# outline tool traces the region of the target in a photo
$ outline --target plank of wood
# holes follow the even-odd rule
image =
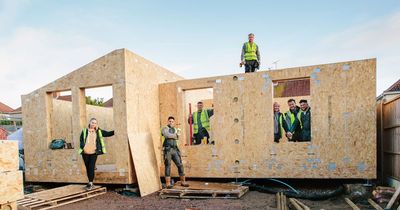
[[[310,210],[310,208],[308,206],[296,199],[293,200],[298,203],[304,210]]]
[[[160,178],[158,166],[155,153],[153,144],[153,140],[150,133],[132,133],[128,135],[129,143],[131,155],[135,169],[136,175],[141,197],[145,196],[160,190],[162,188]]]
[[[346,198],[345,199],[346,202],[349,206],[350,204],[350,208],[351,206],[353,210],[362,210],[360,208],[353,203],[350,199]]]
[[[391,209],[393,205],[398,198],[400,193],[400,187],[398,187],[396,191],[390,200],[386,207],[386,209]]]
[[[20,199],[23,201],[20,203],[18,203],[18,208],[30,210],[33,209],[42,209],[40,210],[54,208],[68,204],[87,199],[106,193],[106,188],[104,187],[99,187],[96,189],[79,193],[74,193],[74,191],[72,191],[70,195],[63,197],[59,197],[58,195],[57,199],[53,199],[54,197],[49,196],[54,200],[31,199],[31,203],[25,199]],[[43,194],[40,195],[43,197]],[[61,189],[56,189],[59,190]]]
[[[281,201],[280,194],[279,191],[276,195],[277,207],[278,210],[281,210]]]
[[[293,198],[289,198],[290,203],[297,209],[295,210],[303,210],[303,209]]]
[[[240,185],[239,185],[228,183],[216,183],[210,182],[192,181],[187,181],[187,182],[189,185],[189,187],[182,187],[180,181],[176,182],[173,188],[176,189],[185,189],[204,190],[235,190],[242,186]]]
[[[377,210],[383,210],[383,208],[381,207],[371,199],[368,199],[368,202]]]
[[[85,185],[66,185],[66,186],[50,189],[39,192],[34,193],[25,195],[26,198],[40,199],[43,200],[52,200],[69,196],[76,194],[88,192],[85,188]],[[101,186],[94,185],[92,190],[95,190],[101,188]]]

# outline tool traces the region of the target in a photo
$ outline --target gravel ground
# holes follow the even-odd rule
[[[172,198],[166,199],[161,199],[157,192],[144,197],[132,197],[124,196],[112,191],[110,191],[105,194],[86,200],[56,208],[64,210],[75,209],[83,210],[88,209],[92,210],[97,209],[113,209],[117,210],[128,209],[203,209],[201,210],[211,209],[215,210],[222,209],[276,209],[276,198],[274,194],[263,193],[256,191],[250,191],[244,195],[241,199],[201,199],[197,200],[193,199],[176,199]],[[352,209],[345,203],[343,195],[331,199],[320,201],[300,200],[312,209],[339,210]],[[356,204],[363,209],[373,209],[371,206]],[[294,209],[292,206],[290,209]]]

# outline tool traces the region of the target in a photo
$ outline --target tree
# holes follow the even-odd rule
[[[86,96],[86,104],[97,106],[103,106],[104,104],[104,98],[96,98],[92,99],[91,96]]]

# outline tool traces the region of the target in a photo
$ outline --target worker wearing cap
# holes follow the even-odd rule
[[[171,172],[171,161],[173,161],[177,167],[181,182],[181,186],[186,187],[190,186],[188,185],[185,178],[183,163],[182,162],[180,153],[177,142],[179,137],[179,130],[174,127],[175,123],[174,117],[170,116],[168,119],[168,125],[162,128],[161,132],[163,139],[162,145],[163,145],[164,158],[165,172],[166,188],[172,188],[170,170]]]
[[[260,63],[260,57],[259,48],[254,42],[254,35],[255,34],[251,33],[247,36],[249,41],[243,44],[241,56],[241,61],[240,66],[245,65],[245,73],[254,72],[258,69],[259,69]]]

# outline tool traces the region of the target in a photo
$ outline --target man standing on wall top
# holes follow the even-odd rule
[[[260,55],[258,46],[254,43],[254,35],[255,34],[251,33],[247,36],[249,41],[243,44],[241,56],[241,61],[240,66],[241,68],[244,64],[245,66],[245,73],[254,72],[258,69],[259,69],[260,63]]]

